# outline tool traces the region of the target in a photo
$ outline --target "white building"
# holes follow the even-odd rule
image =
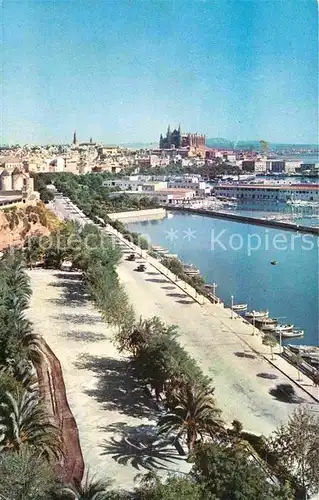
[[[168,181],[168,188],[186,189],[190,189],[195,191],[196,196],[205,196],[206,194],[210,194],[211,188],[206,182],[201,180],[198,176],[185,176],[181,177],[177,177],[173,178]]]
[[[237,198],[238,200],[261,201],[268,201],[272,202],[279,201],[285,202],[289,200],[315,201],[319,201],[319,185],[313,184],[297,184],[275,185],[271,184],[249,185],[239,185],[226,184],[222,185],[214,186],[214,192],[216,196],[231,198]]]

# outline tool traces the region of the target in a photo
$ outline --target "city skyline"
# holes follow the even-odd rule
[[[156,142],[161,131],[180,122],[184,131],[204,134],[208,137],[223,137],[235,141],[264,139],[274,143],[313,144],[317,142],[317,71],[317,3],[313,0],[297,1],[200,1],[134,2],[110,0],[106,2],[11,2],[2,5],[3,30],[2,43],[3,78],[2,91],[1,143],[42,144],[70,142],[70,136],[75,128],[79,137],[109,143]]]

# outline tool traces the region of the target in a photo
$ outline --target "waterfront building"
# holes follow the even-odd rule
[[[235,198],[239,200],[260,201],[268,201],[272,202],[279,201],[285,202],[289,200],[297,200],[313,202],[319,202],[319,185],[315,184],[287,184],[283,185],[273,184],[261,184],[257,185],[247,184],[248,185],[240,184],[223,184],[214,187],[214,193],[216,196],[230,198]]]
[[[285,159],[273,159],[259,158],[255,159],[251,158],[249,159],[242,159],[241,164],[242,170],[246,172],[265,173],[267,172],[277,174],[286,174],[291,175],[297,171],[300,165],[300,161]]]
[[[152,191],[152,192],[167,188],[167,181],[152,181],[147,178],[142,179],[138,176],[130,176],[122,179],[106,180],[103,183],[104,187],[113,188],[117,189],[119,191],[138,191],[143,192],[147,191],[148,192]]]
[[[154,199],[160,204],[172,205],[187,204],[191,202],[195,198],[196,194],[195,191],[190,189],[164,188],[156,190],[143,190],[141,186],[137,186],[136,190],[121,191],[110,193],[110,198],[114,198],[120,196],[124,194],[131,196],[135,198],[143,198],[146,196],[150,198]]]
[[[288,175],[294,174],[299,171],[298,170],[300,167],[301,162],[297,160],[285,160],[285,173]]]
[[[266,162],[267,170],[268,171],[274,173],[284,173],[285,171],[285,161],[283,160],[272,160]]]
[[[206,195],[209,195],[211,191],[211,187],[204,181],[200,177],[196,176],[183,176],[179,177],[173,177],[168,180],[168,188],[175,188],[190,189],[195,191],[196,196],[202,197]]]
[[[319,170],[319,163],[314,162],[312,163],[301,163],[298,169],[298,172],[303,173],[309,173],[318,174]]]

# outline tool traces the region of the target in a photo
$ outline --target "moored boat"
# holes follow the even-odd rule
[[[256,323],[260,323],[262,325],[272,325],[276,326],[278,322],[278,320],[274,318],[258,318],[260,319],[256,319]]]
[[[232,308],[234,312],[238,311],[236,312],[245,311],[247,309],[248,305],[249,304],[234,304]]]
[[[184,268],[183,270],[185,274],[190,276],[199,275],[200,273],[199,269],[198,269],[194,266],[191,264],[184,264]]]
[[[285,331],[281,333],[282,338],[300,338],[304,336],[304,330],[294,329],[290,331]]]
[[[245,317],[249,319],[254,319],[256,320],[264,318],[268,318],[269,312],[267,311],[257,311],[253,310],[245,313]]]
[[[275,329],[276,333],[280,333],[291,332],[293,330],[294,326],[293,324],[286,324],[282,325],[277,325],[277,327]]]
[[[275,330],[275,324],[271,323],[267,324],[268,323],[261,323],[258,327],[265,332],[274,332]]]

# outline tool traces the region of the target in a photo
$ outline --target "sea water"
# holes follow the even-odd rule
[[[168,249],[186,263],[192,263],[199,268],[207,283],[217,283],[216,293],[226,305],[230,305],[233,294],[235,303],[248,303],[249,309],[262,310],[268,309],[271,317],[279,318],[281,323],[293,323],[295,327],[305,330],[304,338],[288,342],[313,345],[318,345],[319,336],[318,321],[318,236],[286,231],[205,216],[189,214],[172,213],[162,220],[134,223],[128,225],[129,230],[141,233],[149,239],[151,243],[160,245]],[[272,265],[270,261],[277,261],[277,265]]]

